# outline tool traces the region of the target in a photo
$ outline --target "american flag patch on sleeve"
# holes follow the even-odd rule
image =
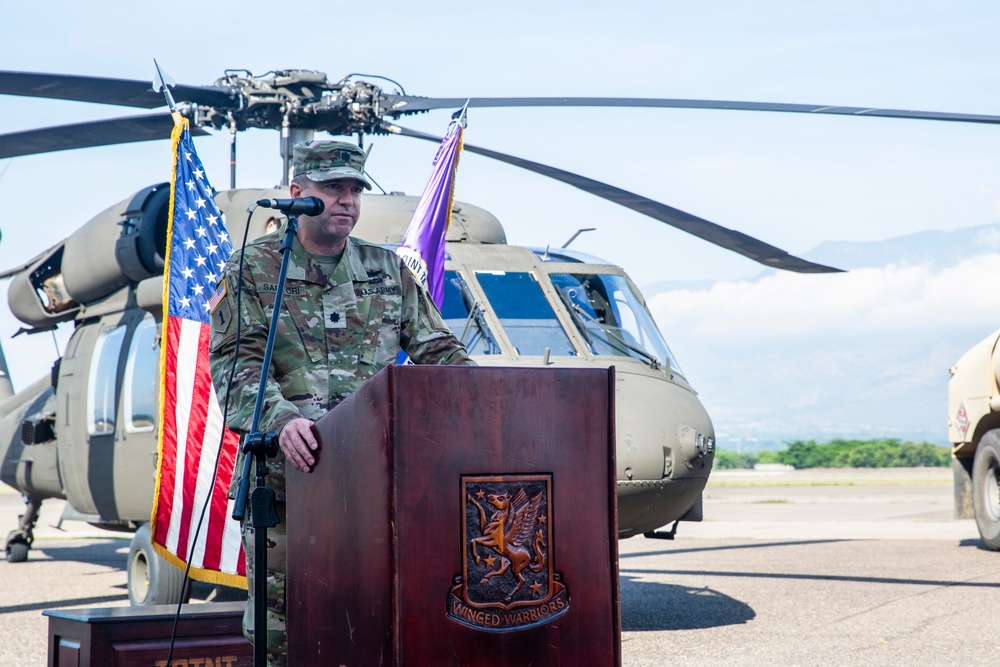
[[[226,293],[226,284],[225,280],[221,280],[219,286],[216,291],[208,301],[210,312],[214,312],[217,307],[225,297]]]

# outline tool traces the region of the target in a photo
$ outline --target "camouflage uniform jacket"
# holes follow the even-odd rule
[[[260,432],[279,431],[293,418],[304,417],[316,421],[386,365],[394,362],[401,348],[418,364],[473,364],[463,346],[448,328],[426,290],[420,286],[395,253],[376,245],[349,237],[344,253],[331,276],[307,253],[296,238],[292,249],[259,428]],[[242,436],[250,429],[281,262],[280,244],[284,237],[283,229],[247,245],[244,259],[238,356],[227,418],[227,425]],[[222,273],[226,291],[212,312],[211,372],[220,403],[224,402],[237,336],[237,300],[239,255],[235,252]],[[279,452],[268,483],[284,500],[284,457]]]

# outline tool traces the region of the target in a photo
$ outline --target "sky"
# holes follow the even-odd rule
[[[986,387],[991,369],[959,362],[961,355],[999,326],[1000,253],[984,252],[943,267],[903,263],[855,269],[846,274],[807,277],[775,272],[755,280],[718,281],[708,286],[675,289],[651,295],[648,305],[661,327],[669,331],[672,348],[680,358],[681,366],[711,414],[721,448],[749,451],[776,448],[791,440],[894,438],[947,445],[949,369],[956,365]]]
[[[986,1],[830,1],[752,0],[744,2],[512,2],[493,4],[388,1],[367,12],[357,4],[301,2],[282,14],[272,2],[201,3],[174,18],[159,5],[105,1],[99,13],[82,3],[7,3],[0,11],[0,69],[150,80],[154,57],[177,82],[208,86],[226,70],[316,69],[335,79],[351,73],[381,74],[401,83],[408,94],[434,96],[606,96],[689,98],[897,108],[999,115],[1000,6]],[[875,241],[927,229],[950,229],[995,223],[1000,215],[1000,127],[939,122],[744,112],[600,108],[471,110],[465,141],[579,173],[666,203],[800,255],[825,241]],[[679,329],[685,345],[720,345],[727,333],[749,327],[765,336],[832,320],[839,326],[884,326],[886,303],[948,302],[950,295],[925,291],[929,279],[899,270],[888,282],[876,277],[883,299],[851,301],[861,277],[778,275],[764,281],[767,291],[754,291],[760,265],[562,184],[466,152],[459,167],[456,197],[490,210],[503,222],[510,243],[560,246],[580,227],[598,228],[576,239],[572,247],[622,266],[640,287],[665,281],[716,280],[731,286],[675,298],[653,309],[669,342]],[[0,269],[16,265],[63,238],[97,213],[148,185],[169,179],[169,141],[0,159]],[[399,137],[375,137],[368,171],[386,189],[419,194],[429,172],[434,145]],[[135,109],[4,96],[0,98],[0,133],[140,113]],[[279,180],[278,136],[250,130],[239,137],[238,187],[271,186]],[[16,386],[37,377],[43,346],[51,352],[53,341],[9,341],[19,323],[2,312],[0,330]],[[194,140],[216,188],[228,183],[228,135]],[[399,122],[415,129],[442,134],[450,114],[439,110]],[[838,307],[803,313],[815,289],[832,294]],[[974,302],[986,335],[991,303]],[[671,343],[684,366],[685,351]],[[696,382],[699,369],[684,367]]]

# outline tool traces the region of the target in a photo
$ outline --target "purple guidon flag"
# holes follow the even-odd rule
[[[455,176],[463,143],[464,113],[462,118],[452,121],[433,161],[432,174],[418,203],[397,253],[405,264],[428,290],[436,305],[441,308],[444,291],[445,239],[454,199]]]

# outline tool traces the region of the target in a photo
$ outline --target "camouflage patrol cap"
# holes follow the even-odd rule
[[[320,182],[344,178],[353,178],[363,183],[366,189],[371,190],[371,186],[364,174],[366,155],[360,147],[348,142],[325,140],[310,140],[297,143],[293,148],[293,177],[303,175],[310,180]]]

